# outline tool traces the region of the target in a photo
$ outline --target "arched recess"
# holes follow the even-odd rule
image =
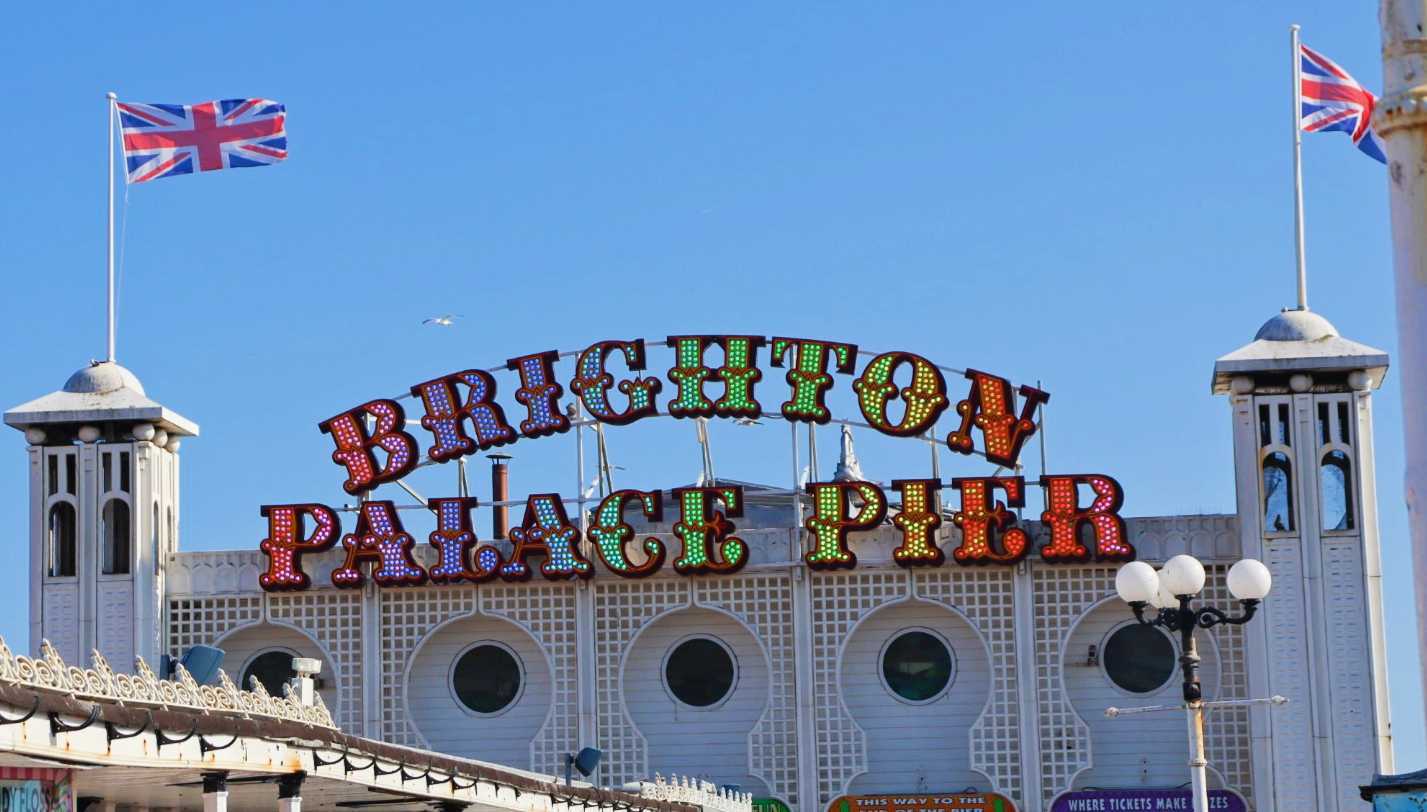
[[[762,778],[752,773],[749,736],[771,701],[768,654],[755,632],[742,618],[719,607],[695,604],[662,612],[638,629],[626,647],[620,665],[620,698],[625,714],[646,744],[647,773],[706,776],[715,783],[736,785],[759,796],[770,791]],[[664,674],[665,658],[674,647],[691,638],[711,637],[732,653],[735,664],[733,684],[727,696],[707,707],[695,708],[678,701],[666,687]]]
[[[838,695],[865,738],[867,749],[865,768],[851,776],[842,789],[845,794],[875,794],[958,790],[970,786],[991,790],[992,780],[971,765],[971,734],[976,723],[986,711],[991,698],[991,665],[989,651],[980,632],[963,613],[940,602],[910,596],[884,604],[862,616],[846,634],[838,659]],[[932,699],[914,702],[895,694],[882,675],[882,658],[890,643],[911,630],[927,633],[949,647],[953,665],[949,686]]]
[[[539,642],[528,630],[516,623],[496,615],[468,614],[449,619],[433,627],[414,648],[402,679],[401,701],[405,706],[406,716],[428,748],[456,755],[531,769],[531,742],[544,726],[553,706],[553,679],[551,665]],[[474,643],[490,641],[510,651],[519,662],[522,684],[517,697],[511,704],[494,713],[480,714],[462,704],[452,689],[451,676],[453,663]]]
[[[1165,633],[1172,647],[1172,667],[1163,685],[1146,693],[1133,693],[1119,687],[1109,678],[1104,660],[1104,643],[1117,629],[1136,621],[1127,606],[1115,596],[1091,604],[1072,624],[1061,645],[1061,686],[1070,706],[1090,732],[1089,764],[1072,777],[1069,789],[1096,787],[1132,788],[1177,786],[1184,781],[1184,768],[1189,756],[1184,713],[1176,710],[1107,718],[1103,711],[1108,707],[1176,706],[1182,703],[1182,678],[1177,658],[1181,654],[1177,633]],[[1213,636],[1200,631],[1196,639],[1201,660],[1200,679],[1205,699],[1218,698],[1222,677],[1219,647]],[[1210,763],[1210,786],[1225,787],[1224,777]]]
[[[339,683],[342,677],[336,670],[333,659],[324,647],[304,631],[291,625],[268,621],[241,626],[230,631],[212,644],[225,651],[222,666],[236,685],[249,663],[260,654],[274,649],[295,652],[299,656],[319,659],[322,663],[322,670],[318,676],[318,692],[334,718],[339,718]],[[245,690],[252,690],[250,685],[240,685]]]

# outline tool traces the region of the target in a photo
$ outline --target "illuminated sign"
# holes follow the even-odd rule
[[[1088,790],[1062,793],[1051,803],[1050,812],[1190,812],[1194,809],[1190,789],[1147,789],[1129,788]],[[1247,805],[1239,794],[1230,790],[1210,789],[1208,793],[1208,809],[1223,812],[1247,812]]]
[[[571,396],[597,422],[622,426],[659,415],[661,404],[671,418],[747,418],[765,416],[775,403],[786,421],[821,424],[834,419],[825,397],[841,378],[849,378],[862,421],[889,437],[927,437],[948,409],[958,416],[950,433],[934,439],[959,454],[979,454],[1001,468],[1014,470],[1022,449],[1037,427],[1034,417],[1050,393],[977,370],[964,370],[966,395],[953,405],[943,369],[918,354],[896,351],[873,356],[858,372],[856,345],[824,340],[738,335],[680,335],[665,340],[674,355],[664,379],[646,376],[646,343],[643,339],[598,341],[574,356],[574,375],[565,386],[555,372],[561,353],[551,350],[508,359],[503,365],[514,391],[503,403],[498,376],[482,368],[457,371],[408,387],[423,413],[410,423],[404,405],[390,397],[370,400],[318,423],[335,445],[330,459],[344,471],[343,490],[362,499],[352,531],[344,534],[338,510],[315,502],[261,506],[268,527],[260,547],[268,561],[259,583],[266,591],[301,590],[311,586],[300,559],[340,544],[347,556],[329,577],[337,588],[359,588],[368,577],[383,587],[529,580],[536,573],[549,580],[589,579],[598,566],[622,578],[646,577],[669,563],[682,575],[732,573],[748,562],[748,546],[735,533],[745,505],[742,487],[716,484],[675,489],[667,501],[661,491],[618,490],[600,500],[581,529],[557,493],[532,494],[525,500],[523,521],[509,531],[510,552],[478,541],[470,515],[479,503],[467,495],[426,500],[436,528],[427,536],[440,561],[428,570],[412,555],[417,543],[391,501],[366,499],[376,486],[398,481],[422,464],[440,464],[507,444],[567,432],[573,427],[562,399]],[[902,538],[892,557],[902,567],[941,567],[948,556],[959,565],[1012,565],[1031,553],[1031,541],[1011,510],[1025,505],[1026,480],[994,474],[953,480],[900,479],[890,482],[900,508],[889,517]],[[1135,558],[1120,513],[1124,491],[1105,474],[1042,475],[1047,506],[1040,516],[1051,536],[1038,552],[1045,562],[1125,561]],[[875,529],[890,515],[888,493],[871,481],[808,482],[806,566],[819,570],[851,569],[857,562],[848,535]],[[953,551],[938,548],[935,533],[942,522],[933,496],[945,488],[960,494],[952,519],[963,539]],[[638,514],[655,523],[667,513],[677,514],[671,530],[681,544],[677,552],[655,537],[639,538],[625,517]],[[765,348],[769,365],[786,370],[781,391],[770,391],[758,358]],[[720,349],[717,367],[708,356],[712,347]],[[629,371],[617,378],[616,363]]]
[[[7,812],[74,812],[76,807],[70,771],[46,768],[4,767],[0,771],[0,810]]]
[[[996,793],[947,793],[942,794],[844,796],[837,798],[830,803],[827,812],[1015,812],[1015,805],[1008,799]]]

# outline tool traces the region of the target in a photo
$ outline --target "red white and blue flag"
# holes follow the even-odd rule
[[[287,158],[287,140],[285,130],[285,106],[267,99],[249,98],[210,101],[191,105],[118,103],[128,183],[139,183],[170,176],[223,169],[269,165]]]
[[[1337,64],[1306,46],[1300,45],[1301,79],[1301,98],[1300,127],[1305,132],[1339,131],[1348,133],[1359,150],[1385,164],[1387,162],[1382,140],[1372,131],[1371,120],[1377,97],[1364,88]]]

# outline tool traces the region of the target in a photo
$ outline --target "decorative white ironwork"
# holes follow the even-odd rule
[[[142,658],[136,659],[136,674],[116,673],[98,651],[93,652],[91,668],[66,664],[49,640],[41,641],[41,657],[16,656],[0,636],[0,683],[64,694],[77,698],[114,702],[127,705],[149,705],[162,708],[173,708],[293,721],[333,729],[337,726],[319,695],[314,695],[315,705],[304,705],[294,696],[290,685],[284,685],[285,697],[274,697],[254,678],[252,691],[239,689],[221,669],[218,673],[219,685],[200,685],[181,664],[176,665],[177,680],[160,679]]]
[[[640,798],[689,804],[717,812],[752,812],[752,794],[739,792],[702,780],[691,779],[687,777],[671,776],[667,782],[662,776],[656,773],[654,782],[640,781]]]

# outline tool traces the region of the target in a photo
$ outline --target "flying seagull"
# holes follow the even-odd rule
[[[455,314],[444,314],[446,315],[436,316],[423,320],[422,325],[427,326],[453,326],[454,320],[461,317]]]

